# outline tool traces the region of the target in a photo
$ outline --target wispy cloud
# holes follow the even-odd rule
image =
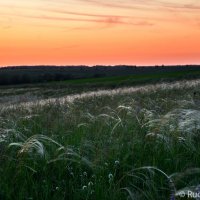
[[[132,21],[135,21],[135,18],[131,16],[117,15],[96,14],[92,13],[76,12],[69,11],[58,9],[47,9],[48,12],[54,12],[60,14],[71,15],[77,17],[77,16],[82,17],[88,17],[90,18],[85,20],[89,21],[87,20],[91,21],[90,22],[103,23],[106,25],[103,27],[107,27],[107,25],[115,25],[119,24],[130,25],[138,25],[140,24]],[[84,20],[86,19],[85,18],[83,18]],[[150,24],[145,24],[147,25],[151,24],[149,23]]]
[[[41,9],[41,11],[54,12],[58,14],[65,14],[60,16],[49,14],[42,12],[39,14],[31,14],[33,15],[27,14],[23,14],[18,12],[6,13],[0,13],[1,16],[18,17],[29,19],[44,20],[53,21],[68,22],[72,21],[73,22],[86,22],[91,23],[104,24],[105,26],[106,27],[115,25],[119,25],[140,26],[151,26],[155,24],[145,19],[147,18],[142,19],[135,17],[131,16],[115,15],[95,14],[80,12],[75,12],[62,10],[54,9]]]
[[[200,10],[200,5],[198,1],[194,2],[196,1],[190,1],[190,3],[186,3],[186,1],[184,4],[184,1],[180,1],[179,3],[173,2],[174,3],[166,1],[165,2],[159,1],[157,1],[157,5],[167,8],[174,9],[179,9],[183,11],[183,10],[188,11]]]
[[[104,28],[111,27],[119,25],[138,26],[152,26],[160,22],[173,20],[173,17],[168,17],[160,15],[156,16],[158,9],[162,9],[162,11],[171,12],[177,13],[177,12],[181,11],[180,13],[184,12],[188,12],[197,13],[200,11],[200,4],[196,1],[184,0],[180,2],[168,0],[125,0],[124,1],[120,0],[72,0],[67,1],[63,0],[34,0],[39,3],[35,3],[35,6],[30,6],[27,2],[23,4],[1,3],[0,4],[2,6],[9,8],[10,12],[6,13],[0,11],[0,16],[6,15],[10,17],[23,17],[23,18],[47,21],[74,22],[93,23],[95,28],[95,24],[99,24],[99,28]],[[99,8],[97,13],[95,10],[90,11],[87,6],[94,6],[95,9],[99,6],[107,8],[105,13],[103,8],[101,11]],[[87,29],[86,27],[76,26],[76,23],[74,23],[74,29]],[[76,11],[74,11],[77,5],[80,8]],[[30,9],[31,13],[32,14],[28,14]],[[7,2],[15,2],[10,0]],[[136,12],[132,12],[133,8]],[[64,5],[60,5],[61,2]]]
[[[188,4],[188,1],[184,1],[184,0],[177,3],[178,2],[173,2],[165,0],[166,1],[152,0],[153,1],[145,0],[137,0],[131,1],[127,0],[121,1],[113,0],[109,1],[95,0],[79,0],[77,1],[84,2],[90,4],[107,7],[116,8],[127,9],[146,10],[146,11],[151,10],[157,10],[158,7],[162,8],[175,9],[183,11],[192,11],[196,10],[199,11],[200,9],[200,2],[198,1],[193,1],[191,0]]]
[[[133,3],[129,3],[127,4],[126,2],[122,3],[120,3],[117,1],[106,1],[90,0],[77,0],[80,1],[85,2],[91,4],[101,6],[113,8],[128,9],[141,9],[141,7],[139,7],[140,5],[138,6],[137,4]],[[148,7],[146,7],[143,3],[142,7],[143,5],[142,9],[148,9]]]
[[[170,17],[157,16],[155,15],[158,11],[158,9],[164,9],[161,11],[172,12],[193,12],[198,13],[200,9],[200,2],[196,1],[184,0],[180,2],[169,0],[116,0],[55,0],[35,0],[35,6],[31,6],[26,2],[22,4],[10,3],[0,3],[1,6],[6,6],[13,12],[8,14],[23,17],[39,19],[47,20],[62,21],[87,22],[91,23],[108,24],[112,26],[114,25],[151,26],[157,23],[155,21],[166,21],[170,19]],[[21,9],[28,10],[32,10],[33,15],[26,15],[18,10],[16,9]],[[105,14],[104,10],[96,12],[97,6],[106,7],[107,9]],[[127,15],[124,15],[125,12],[121,12],[120,9],[124,10],[128,10]],[[91,6],[94,6],[94,10],[90,11]],[[76,11],[74,11],[76,7],[80,8]],[[131,10],[135,10],[135,13],[131,13]],[[15,1],[8,0],[8,2],[13,2]],[[0,11],[0,15],[2,14]]]
[[[30,18],[41,19],[43,20],[66,21],[84,22],[101,23],[108,25],[116,25],[118,24],[123,25],[127,25],[144,26],[151,26],[154,24],[147,21],[130,22],[124,21],[123,21],[121,17],[116,16],[112,16],[102,17],[98,19],[92,18],[85,19],[81,18],[76,18],[64,17],[46,16],[34,16],[28,15],[23,17]]]

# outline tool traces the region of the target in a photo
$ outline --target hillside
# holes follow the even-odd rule
[[[122,65],[118,66],[95,66],[91,67],[85,66],[24,66],[0,67],[0,85],[20,84],[25,83],[35,83],[53,81],[59,81],[76,79],[91,78],[110,77],[117,76],[140,75],[145,75],[165,73],[174,72],[185,72],[185,74],[192,72],[200,72],[200,66],[198,65],[171,66],[127,66]]]

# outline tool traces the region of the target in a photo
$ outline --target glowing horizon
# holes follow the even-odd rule
[[[115,65],[122,64],[133,65],[188,64],[200,64],[200,41],[199,37],[200,33],[200,2],[188,0],[179,1],[175,0],[117,0],[36,0],[29,2],[23,0],[0,0],[0,66],[19,65]]]

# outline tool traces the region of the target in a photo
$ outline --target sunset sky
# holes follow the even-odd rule
[[[200,64],[200,0],[34,0],[30,1],[26,0],[0,0],[0,66],[17,65],[37,65],[41,64],[50,65],[76,65],[83,64],[88,65],[103,64],[107,65],[124,64],[143,65],[166,64]]]

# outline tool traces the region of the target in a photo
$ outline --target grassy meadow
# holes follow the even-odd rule
[[[68,82],[61,82],[12,86],[1,86],[0,91],[0,199],[5,200],[17,199],[24,200],[46,200],[53,199],[60,200],[64,199],[81,200],[126,200],[175,200],[193,199],[185,194],[189,191],[197,195],[200,190],[200,134],[200,98],[200,79],[192,80],[182,80],[165,83],[142,84],[127,84],[130,80],[125,79],[122,85],[115,85],[117,78],[112,78],[109,83],[103,80],[100,85],[94,81],[80,80]]]

